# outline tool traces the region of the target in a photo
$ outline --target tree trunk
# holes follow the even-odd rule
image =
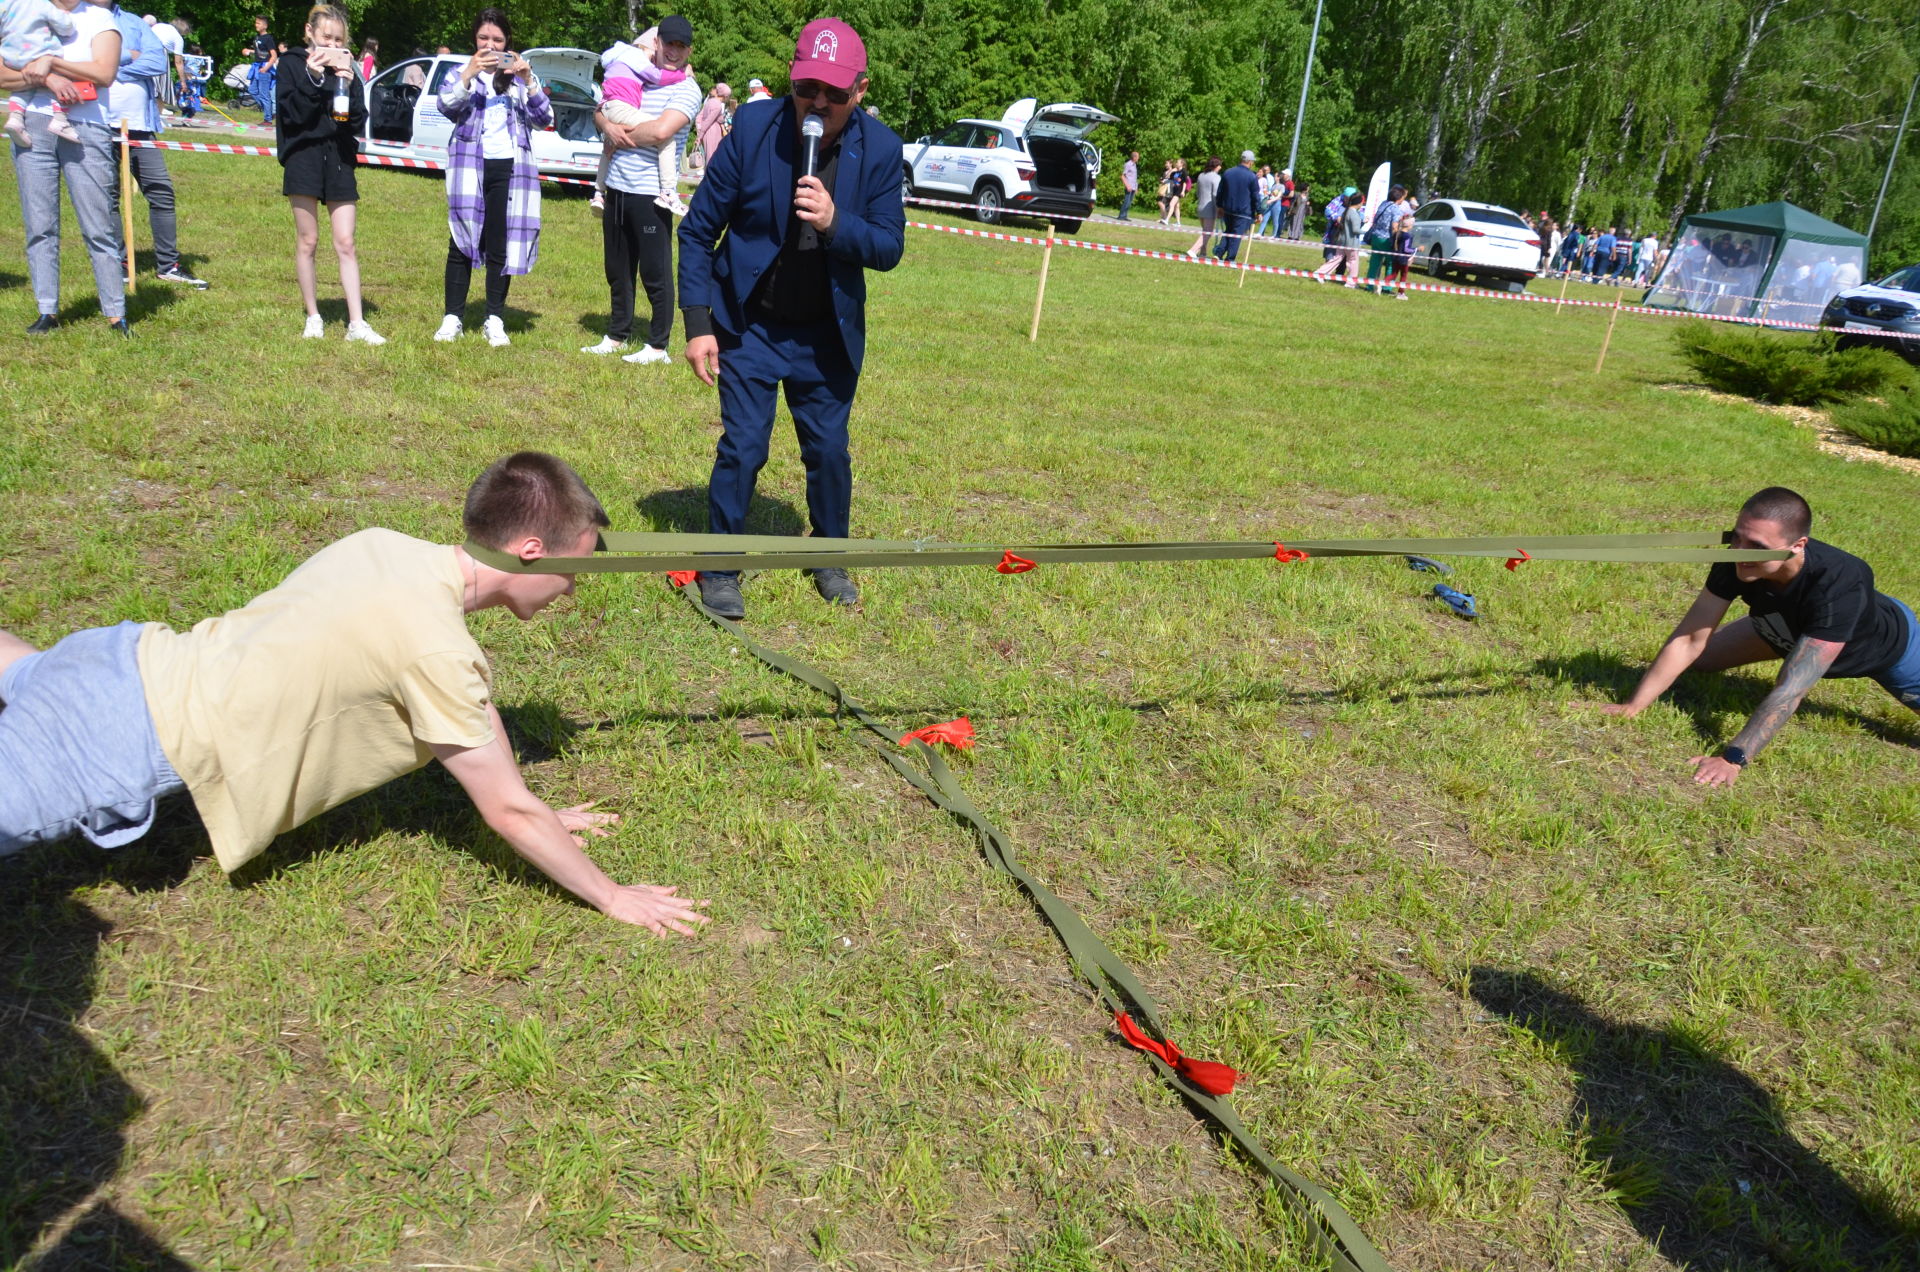
[[[1569,230],[1576,224],[1578,202],[1585,185],[1591,159],[1590,136],[1582,143],[1581,159],[1576,178],[1569,200],[1566,223]]]
[[[1503,28],[1497,41],[1492,64],[1470,109],[1468,136],[1457,171],[1456,189],[1469,189],[1485,138],[1495,92],[1505,64],[1505,32]]]
[[[1450,44],[1446,65],[1429,114],[1428,126],[1423,158],[1416,171],[1415,187],[1424,192],[1432,191],[1439,175],[1439,158],[1441,149],[1443,124],[1447,100],[1459,56],[1462,37],[1456,36]]]
[[[1729,75],[1727,84],[1716,107],[1706,138],[1690,169],[1681,196],[1672,209],[1669,221],[1670,236],[1677,235],[1679,225],[1692,201],[1699,175],[1716,152],[1723,139],[1723,129],[1728,115],[1737,101],[1755,51],[1768,33],[1768,26],[1773,14],[1789,0],[1764,0],[1759,9],[1748,18],[1744,42]],[[1702,189],[1700,198],[1705,199],[1706,189]],[[1712,185],[1709,177],[1707,189]]]

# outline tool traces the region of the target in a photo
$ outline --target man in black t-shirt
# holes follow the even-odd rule
[[[1696,783],[1728,786],[1794,712],[1817,680],[1824,678],[1872,678],[1909,707],[1920,712],[1920,626],[1906,604],[1875,591],[1873,571],[1863,560],[1809,537],[1812,511],[1801,495],[1773,486],[1754,495],[1743,506],[1729,542],[1734,548],[1786,550],[1793,555],[1783,560],[1714,564],[1704,587],[1626,703],[1602,709],[1628,718],[1646,709],[1686,670],[1713,671],[1784,658],[1776,685],[1735,738],[1719,755],[1694,757]],[[1749,615],[1715,631],[1735,598],[1747,602]]]

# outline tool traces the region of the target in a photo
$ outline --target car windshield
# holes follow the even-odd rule
[[[1902,269],[1880,281],[1877,285],[1886,289],[1914,292],[1920,292],[1920,264]]]
[[[1511,213],[1499,209],[1467,206],[1461,209],[1468,220],[1480,223],[1530,230],[1525,221]]]

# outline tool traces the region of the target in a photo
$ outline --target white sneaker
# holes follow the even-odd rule
[[[349,324],[345,337],[348,342],[359,342],[374,346],[386,344],[386,338],[380,335],[364,321]]]
[[[75,129],[64,113],[53,115],[48,131],[52,136],[64,140],[77,143],[81,141],[80,135]]]
[[[32,150],[32,142],[25,126],[23,113],[19,111],[9,111],[7,121],[3,128],[5,132],[22,150]]]
[[[461,318],[455,315],[449,314],[443,318],[443,322],[434,334],[433,339],[438,342],[454,342],[463,334],[464,328]]]
[[[605,205],[604,192],[596,188],[590,200],[590,208],[594,216],[599,217],[604,215]]]
[[[510,345],[510,340],[506,332],[501,318],[494,316],[490,316],[484,320],[482,331],[491,347],[506,347]]]
[[[625,341],[616,341],[610,337],[603,337],[599,343],[581,348],[582,353],[599,356],[603,356],[619,352],[626,347]]]
[[[666,350],[648,346],[643,346],[640,350],[624,356],[623,361],[639,365],[669,363],[672,359]]]
[[[680,197],[677,191],[664,192],[656,196],[654,203],[658,206],[669,211],[672,215],[683,218],[688,214],[689,209],[687,204]]]
[[[325,327],[324,320],[319,314],[311,314],[307,316],[302,334],[302,339],[319,339],[325,337]]]

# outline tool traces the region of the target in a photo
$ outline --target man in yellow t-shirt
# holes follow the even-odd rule
[[[465,628],[465,614],[499,605],[525,621],[574,588],[573,575],[507,573],[482,564],[463,550],[371,528],[321,549],[274,588],[240,608],[178,633],[161,624],[128,623],[76,632],[43,652],[0,631],[0,855],[77,833],[106,848],[130,842],[147,832],[158,797],[184,788],[192,797],[222,868],[235,871],[287,830],[437,758],[459,781],[489,825],[548,877],[610,916],[661,933],[688,933],[706,918],[674,888],[615,884],[583,852],[585,834],[604,835],[615,815],[549,807],[527,790],[491,697],[489,664]],[[524,559],[591,554],[608,517],[570,466],[549,455],[523,451],[491,465],[468,491],[463,518],[469,540]]]

